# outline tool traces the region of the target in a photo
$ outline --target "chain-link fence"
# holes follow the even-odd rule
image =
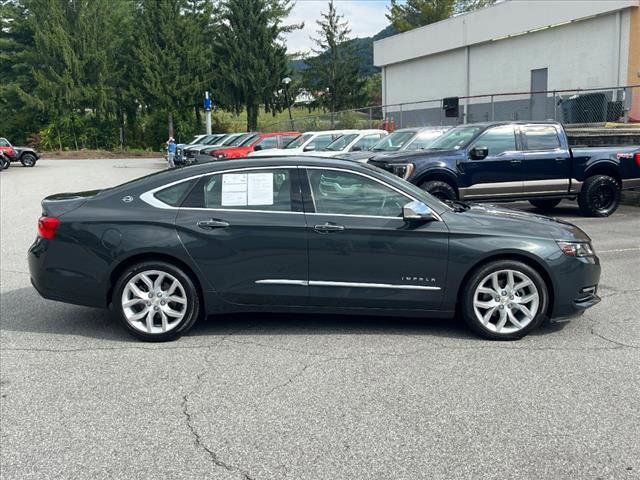
[[[268,128],[275,130],[295,129],[301,131],[355,128],[384,128],[389,130],[408,127],[447,125],[491,121],[540,121],[549,120],[558,121],[566,125],[598,124],[610,122],[619,123],[640,123],[640,85],[594,89],[573,89],[529,92],[499,93],[458,97],[457,116],[447,116],[443,107],[443,99],[434,99],[417,102],[367,107],[343,111],[297,116],[291,121],[283,121],[271,124]]]

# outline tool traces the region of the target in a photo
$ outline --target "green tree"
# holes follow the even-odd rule
[[[395,28],[400,32],[406,31],[443,20],[449,18],[455,14],[464,13],[488,6],[496,2],[496,0],[408,0],[404,1],[396,0],[391,0],[387,17]]]
[[[190,6],[185,0],[138,0],[135,18],[137,37],[136,45],[133,50],[133,56],[136,64],[135,81],[135,88],[145,110],[155,115],[161,113],[166,117],[168,134],[175,137],[175,120],[193,106],[197,93],[204,85],[194,85],[200,80],[203,84],[204,68],[211,68],[209,61],[199,63],[193,52],[200,46],[194,36],[195,27],[190,22],[189,7],[196,10],[196,15],[200,15],[197,2],[191,2]]]
[[[316,45],[313,51],[317,56],[305,60],[307,67],[303,72],[304,83],[307,89],[314,92],[323,92],[318,97],[317,104],[323,108],[335,111],[361,106],[366,102],[367,94],[365,88],[366,81],[361,74],[359,58],[353,44],[349,39],[350,28],[342,15],[338,14],[332,0],[329,0],[327,13],[321,13],[321,19],[316,22],[319,27],[318,38],[313,39]]]
[[[279,111],[282,105],[278,92],[282,87],[281,80],[289,74],[286,48],[281,35],[301,27],[301,25],[287,25],[283,23],[293,6],[291,0],[222,0],[220,4],[219,21],[216,32],[214,49],[216,60],[215,71],[216,99],[221,105],[238,113],[246,109],[248,131],[257,130],[259,108],[262,103],[268,113]]]

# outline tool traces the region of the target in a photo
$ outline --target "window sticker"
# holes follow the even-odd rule
[[[250,173],[248,176],[248,205],[274,205],[273,173]]]
[[[221,202],[222,206],[247,206],[247,173],[241,173],[239,174],[223,174]]]

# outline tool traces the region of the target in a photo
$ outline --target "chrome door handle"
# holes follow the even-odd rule
[[[197,222],[197,226],[203,229],[208,229],[225,228],[230,226],[229,222],[219,220],[215,220],[211,219],[213,220],[201,221]]]
[[[315,225],[314,228],[315,231],[322,234],[327,233],[336,232],[345,230],[344,226],[331,223],[327,222],[327,223],[319,225]]]
[[[514,159],[509,162],[512,164],[521,164],[522,162],[523,161],[516,159]]]

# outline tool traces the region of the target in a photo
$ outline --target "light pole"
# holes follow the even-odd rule
[[[281,80],[284,85],[285,95],[285,100],[287,104],[288,112],[291,128],[292,132],[294,129],[294,122],[292,117],[291,106],[290,104],[288,91],[289,85],[292,81],[290,77],[285,77],[285,78]]]

